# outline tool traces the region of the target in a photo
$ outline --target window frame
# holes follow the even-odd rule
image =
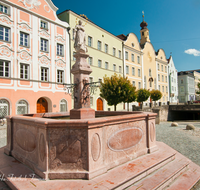
[[[125,59],[128,60],[129,60],[128,57],[128,53],[129,52],[125,51]]]
[[[104,49],[105,47],[105,53],[108,53],[108,44],[105,44]]]
[[[102,68],[102,60],[98,59],[98,67],[101,68]],[[99,64],[100,62],[100,66]]]
[[[108,62],[106,60],[105,62],[105,69],[108,70],[109,66]]]
[[[135,76],[135,67],[132,67],[132,76]]]
[[[19,78],[25,80],[29,80],[30,78],[30,65],[29,64],[21,63],[20,64],[20,69],[19,76],[20,74]],[[27,76],[26,78],[26,73],[25,72],[27,69]],[[28,69],[25,68],[26,66],[27,68]],[[23,71],[23,73],[20,72]]]
[[[11,28],[2,25],[0,25],[0,27],[2,27],[3,30],[2,31],[3,32],[3,35],[2,36],[3,36],[3,39],[0,38],[0,41],[3,41],[3,42],[11,42]],[[8,33],[8,36],[6,36],[5,34]],[[7,29],[8,31],[5,31]],[[5,39],[8,38],[8,40]],[[1,37],[1,36],[0,36]]]
[[[126,65],[126,74],[129,74],[129,67],[130,66]]]
[[[113,56],[116,56],[116,49],[117,48],[113,47]]]
[[[88,46],[91,47],[92,47],[93,43],[93,38],[90,36],[88,36]]]
[[[64,70],[62,70],[58,69],[57,72],[57,83],[64,83],[64,78],[65,74],[64,76]],[[61,74],[61,75],[60,76],[60,74]]]
[[[116,64],[113,64],[113,71],[116,72]]]
[[[135,62],[135,56],[132,52],[131,56],[132,62]]]
[[[40,78],[42,82],[48,82],[49,80],[49,68],[47,67],[41,67],[40,70]],[[48,79],[46,81],[45,79],[45,75],[43,75],[46,73],[47,74],[46,78]],[[46,71],[44,72],[43,71],[44,69]],[[44,79],[42,79],[43,76]],[[43,72],[44,74],[42,75]]]
[[[48,30],[48,22],[43,20],[40,20],[40,28],[43,29]],[[46,26],[43,26],[44,25]]]
[[[88,57],[88,61],[89,65],[93,65],[93,58],[92,57]]]
[[[141,77],[141,71],[142,70],[138,69],[138,77]]]
[[[29,48],[30,46],[30,35],[27,33],[20,31],[20,36],[19,34],[20,40],[19,39],[20,43],[20,46],[27,47]],[[26,44],[26,40],[25,42],[26,38],[24,37],[27,37],[27,46]],[[21,40],[22,37],[22,42]]]
[[[44,38],[40,38],[40,51],[49,53],[49,40]],[[44,48],[45,49],[45,44],[43,44],[43,43],[46,42],[46,50],[42,50],[42,48]],[[43,41],[45,41],[43,42]],[[42,43],[43,42],[43,43]],[[43,47],[44,46],[44,47]]]
[[[97,44],[97,48],[100,52],[102,49],[102,42],[99,40],[98,40]]]
[[[0,13],[4,13],[5,14],[10,15],[10,6],[6,5],[2,3],[0,3]],[[3,11],[1,11],[1,5],[3,7]],[[5,12],[5,8],[7,8],[7,12]]]
[[[64,45],[59,43],[57,43],[57,48],[56,52],[57,56],[61,56],[64,57]]]
[[[3,65],[2,63],[2,69],[3,67],[2,72],[1,69],[1,64],[0,67],[0,77],[10,78],[11,76],[11,62],[6,60],[0,60],[0,64],[2,61]],[[5,73],[7,72],[8,74],[8,75],[7,77]],[[5,68],[8,67],[8,71],[5,71],[7,70]],[[5,66],[5,65],[7,62],[8,66]],[[2,73],[4,75],[1,76],[1,71]]]
[[[137,59],[139,65],[140,63],[140,56],[137,56]]]

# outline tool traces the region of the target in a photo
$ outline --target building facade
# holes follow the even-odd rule
[[[140,31],[141,37],[140,42],[135,34],[131,33],[126,36],[123,34],[117,36],[123,40],[124,54],[124,69],[125,71],[124,76],[128,77],[128,78],[137,89],[144,88],[150,91],[153,89],[159,89],[162,93],[162,97],[159,101],[163,104],[167,104],[168,99],[169,95],[168,78],[168,68],[167,70],[168,62],[164,50],[160,49],[156,52],[151,42],[150,43],[149,31],[147,27],[148,24],[144,21],[140,24],[141,29]],[[144,101],[144,106],[148,106],[151,101],[150,98],[145,102]],[[138,105],[136,101],[129,104],[129,111],[133,105]]]
[[[65,21],[70,24],[71,28],[70,32],[71,40],[71,67],[75,62],[75,58],[72,56],[75,54],[75,50],[73,46],[74,44],[74,29],[79,20],[81,20],[84,26],[86,35],[86,43],[88,51],[89,56],[88,61],[92,69],[92,73],[90,75],[90,82],[94,82],[103,81],[103,77],[106,75],[109,77],[115,73],[119,75],[123,75],[123,57],[122,44],[122,40],[100,27],[95,24],[89,20],[87,18],[85,15],[79,15],[70,10],[68,10],[59,14],[58,17],[63,21]],[[108,106],[106,101],[100,97],[100,92],[97,87],[95,94],[91,94],[90,100],[91,102],[91,108],[98,110],[114,110],[114,106]],[[123,110],[123,103],[117,105],[117,110]],[[72,84],[73,82],[73,75],[72,77]]]
[[[182,71],[180,72],[178,72],[178,94],[179,102],[182,103],[186,103],[186,102],[195,100],[195,78],[193,74],[187,71],[184,72]]]
[[[70,78],[69,39],[69,24],[61,21],[57,18],[56,13],[57,9],[50,0],[37,0],[33,1],[19,0],[2,0],[0,3],[0,117],[12,114],[38,113],[68,111],[71,107],[71,97],[64,92],[62,83],[71,83]]]
[[[168,63],[169,82],[169,99],[170,103],[177,103],[178,101],[178,73],[175,67],[172,56],[171,55],[169,59],[168,60],[169,65]]]

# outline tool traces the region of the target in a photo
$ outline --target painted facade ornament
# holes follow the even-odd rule
[[[31,30],[31,29],[27,24],[23,23],[21,23],[20,25],[19,23],[19,28],[22,30],[24,30],[28,32],[32,31]]]
[[[12,22],[14,21],[12,21],[8,18],[5,16],[0,16],[0,23],[7,24],[8,25],[12,25]]]
[[[39,58],[40,63],[43,65],[50,65],[50,59],[48,57],[44,56],[43,56]]]
[[[40,4],[41,6],[41,2],[37,0],[19,0],[19,2],[22,2],[26,8],[30,10],[34,8],[36,9],[39,8]]]
[[[75,34],[74,32],[75,36],[74,38],[75,40],[74,47],[76,51],[76,52],[80,52],[85,53],[88,51],[86,45],[86,37],[85,30],[82,24],[82,22],[80,19],[78,23],[75,27]]]
[[[5,47],[0,47],[0,55],[2,56],[11,57],[11,50],[10,52],[9,48]]]
[[[57,36],[56,38],[57,42],[59,42],[64,44],[65,43],[65,39],[61,36]]]
[[[66,63],[62,60],[60,59],[56,61],[56,66],[61,68],[65,68],[66,67]]]
[[[22,51],[20,54],[20,56],[21,60],[30,61],[31,57],[26,51]]]
[[[39,35],[47,38],[50,38],[50,34],[47,32],[45,31],[47,30],[43,30],[41,31],[40,31]]]

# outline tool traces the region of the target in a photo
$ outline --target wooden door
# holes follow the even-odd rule
[[[39,98],[41,99],[38,99],[37,104],[37,113],[44,113],[48,112],[48,105],[47,101],[43,98]]]
[[[103,111],[103,100],[100,98],[98,98],[97,101],[97,111]]]

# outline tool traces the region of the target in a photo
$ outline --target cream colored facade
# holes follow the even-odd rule
[[[90,64],[93,71],[90,76],[90,82],[96,82],[103,79],[104,75],[111,76],[115,73],[123,75],[123,63],[122,40],[121,40],[112,34],[103,29],[87,19],[85,16],[81,16],[69,10],[62,13],[58,15],[60,19],[69,23],[71,27],[70,33],[71,37],[71,67],[75,62],[73,55],[75,53],[73,36],[74,36],[73,32],[76,24],[80,20],[82,21],[85,28],[86,35],[86,42],[89,56],[88,61],[89,65]],[[91,107],[96,110],[101,110],[99,103],[97,106],[97,101],[103,101],[103,110],[107,111],[108,110],[114,110],[114,106],[108,106],[106,101],[100,98],[100,92],[98,88],[94,95],[91,96]],[[117,110],[123,110],[123,103],[117,105]],[[73,77],[72,82],[73,84]]]
[[[142,88],[149,89],[147,90],[157,89],[161,91],[163,95],[161,99],[158,101],[165,105],[169,99],[168,72],[168,62],[164,50],[160,48],[156,53],[153,46],[150,41],[149,35],[149,31],[147,27],[147,23],[143,20],[144,21],[140,24],[141,28],[140,32],[141,36],[140,43],[135,34],[131,33],[126,36],[122,34],[122,35],[117,36],[124,41],[124,64],[125,62],[124,68],[125,72],[124,75],[127,76],[134,86],[136,86],[136,90]],[[133,105],[138,105],[138,102],[132,102],[129,106],[129,111]],[[144,104],[144,106],[149,106],[150,98]]]

